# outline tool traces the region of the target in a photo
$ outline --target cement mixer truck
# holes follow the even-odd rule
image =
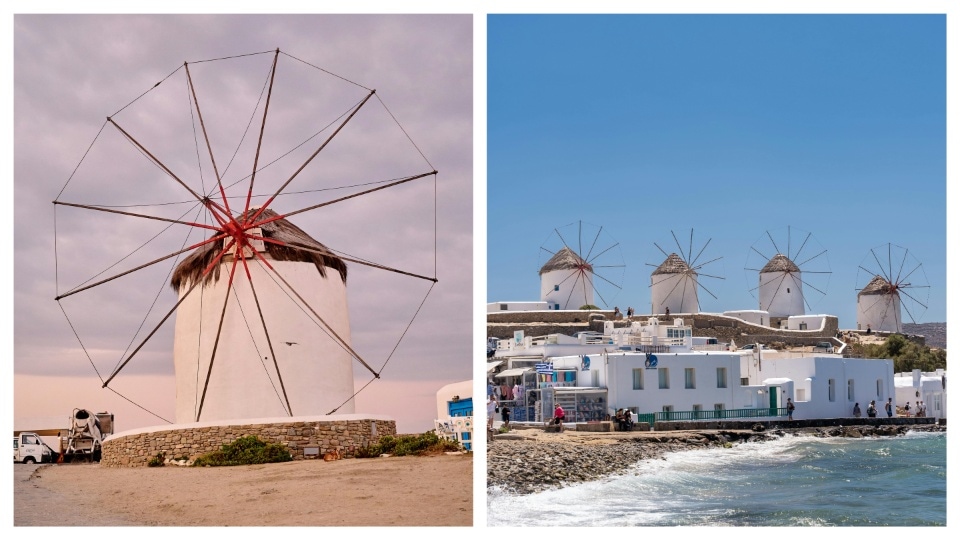
[[[113,433],[113,414],[104,412],[95,414],[85,409],[76,408],[73,412],[65,441],[60,441],[63,449],[63,458],[65,462],[85,460],[86,461],[100,461],[103,438]]]

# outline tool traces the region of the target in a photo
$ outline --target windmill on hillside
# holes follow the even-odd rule
[[[929,285],[921,263],[911,255],[909,249],[888,243],[871,249],[858,267],[857,286],[857,328],[864,331],[869,327],[872,331],[895,332],[902,332],[902,311],[906,312],[911,323],[917,323],[927,308],[929,296]]]
[[[587,305],[597,305],[595,299],[608,308],[621,289],[625,265],[619,243],[612,239],[600,226],[578,221],[553,230],[547,239],[540,247],[541,260],[548,259],[541,266],[539,272],[541,280],[541,300],[548,303],[550,309],[575,310]]]
[[[702,284],[700,277],[706,277],[717,279],[726,279],[719,276],[702,273],[701,271],[705,266],[720,260],[722,256],[700,262],[701,257],[712,239],[708,239],[694,257],[694,232],[691,228],[688,250],[684,251],[673,231],[671,233],[679,251],[679,255],[675,252],[668,253],[654,241],[654,245],[667,257],[660,265],[645,263],[656,268],[651,275],[651,313],[688,313],[693,311],[700,312],[698,289],[702,289],[715,299],[718,298]]]
[[[831,272],[826,251],[809,232],[797,231],[788,226],[785,231],[767,231],[751,246],[744,269],[750,293],[758,298],[760,310],[768,312],[771,317],[786,317],[803,314],[825,296]]]

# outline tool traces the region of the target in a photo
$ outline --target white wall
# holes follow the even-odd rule
[[[546,302],[552,306],[559,304],[561,310],[575,310],[584,305],[594,305],[594,294],[592,282],[592,275],[588,272],[584,272],[581,276],[579,271],[575,269],[562,269],[547,272],[541,275],[541,300]],[[560,290],[554,290],[556,285]]]
[[[495,302],[487,304],[487,312],[489,313],[511,311],[549,311],[553,306],[545,302],[530,302]],[[506,309],[502,308],[506,305]]]
[[[739,391],[740,365],[739,355],[722,353],[712,354],[657,354],[658,363],[657,368],[668,368],[669,389],[660,389],[658,369],[645,368],[646,355],[635,353],[621,354],[609,354],[607,363],[609,398],[609,406],[615,409],[625,407],[635,407],[642,413],[660,412],[666,404],[672,406],[674,411],[691,411],[696,403],[705,411],[713,410],[716,403],[723,403],[725,408],[740,408],[742,398],[735,398],[735,393]],[[643,374],[643,390],[633,390],[633,369],[640,369]],[[685,389],[685,368],[693,368],[695,378],[695,389]],[[717,367],[726,368],[727,388],[717,388]]]
[[[741,310],[739,311],[726,311],[722,313],[724,316],[735,317],[754,324],[765,326],[769,326],[770,318],[769,312],[761,310]]]
[[[353,359],[323,331],[279,287],[275,281],[259,263],[247,260],[285,388],[294,416],[325,415],[353,395]],[[250,285],[240,265],[233,282],[236,294],[231,293],[200,419],[208,421],[286,416],[280,385]],[[222,266],[219,280],[194,290],[177,311],[174,348],[176,384],[176,423],[194,422],[207,375],[227,287],[230,265]],[[322,278],[313,263],[285,261],[270,262],[334,331],[349,343],[350,331],[345,287],[336,271],[327,269],[327,278]],[[354,413],[353,400],[336,410],[338,414]]]
[[[697,292],[697,285],[695,279],[685,274],[656,274],[651,276],[651,314],[661,314],[666,312],[668,306],[672,314],[682,313],[695,313],[699,312]]]
[[[855,403],[859,401],[864,417],[870,400],[876,400],[878,411],[883,412],[883,403],[894,393],[893,361],[885,359],[860,359],[829,357],[804,357],[785,359],[762,359],[760,369],[750,366],[751,385],[772,378],[792,379],[795,383],[795,395],[800,388],[805,390],[806,401],[799,400],[796,395],[790,396],[796,404],[795,419],[850,417]],[[829,400],[829,379],[835,380],[834,401]],[[848,399],[847,384],[851,378],[854,382],[852,399]],[[753,363],[752,359],[745,359],[746,363]],[[878,379],[880,390],[878,394]]]
[[[459,396],[461,400],[472,399],[473,395],[473,381],[469,380],[450,384],[441,387],[436,396],[437,414],[436,419],[444,419],[449,417],[448,402],[452,400],[453,396]],[[474,403],[475,411],[477,407],[484,406],[486,399],[481,403]]]
[[[802,274],[797,273],[770,272],[759,274],[759,309],[768,311],[771,316],[778,317],[785,317],[793,315],[801,315],[805,313],[802,289]]]
[[[893,332],[902,332],[901,308],[899,297],[895,295],[858,295],[857,304],[857,330],[866,330],[868,323],[872,331]]]
[[[790,330],[801,330],[801,324],[805,323],[807,327],[802,330],[813,331],[822,330],[824,326],[827,315],[819,314],[817,315],[801,315],[789,317],[787,321],[787,328]]]

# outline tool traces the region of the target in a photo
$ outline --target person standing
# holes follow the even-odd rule
[[[893,409],[892,398],[888,398],[888,400],[886,404],[885,405],[885,412],[887,413],[888,417],[888,418],[893,416]]]
[[[564,410],[559,403],[556,406],[554,413],[554,423],[559,426],[559,431],[563,432],[564,429],[563,422],[565,419],[565,414]]]
[[[854,406],[853,410],[853,414],[855,418],[860,418],[861,416],[861,411],[858,401]]]
[[[877,413],[877,410],[875,404],[875,400],[871,400],[870,404],[868,405],[867,412],[868,417],[872,418],[876,417]]]
[[[503,422],[503,426],[504,426],[508,432],[510,428],[510,422],[511,412],[508,406],[505,405],[501,407],[501,418]]]
[[[488,394],[487,409],[487,425],[488,439],[493,430],[493,426],[496,412],[498,412],[499,408],[499,404],[494,394]]]
[[[786,406],[788,414],[788,420],[793,420],[793,413],[795,409],[795,406],[791,398],[787,398],[787,402]]]

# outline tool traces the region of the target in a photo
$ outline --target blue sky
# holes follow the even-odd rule
[[[673,233],[685,252],[693,229],[693,259],[709,239],[699,262],[722,257],[702,270],[725,279],[701,278],[716,300],[700,291],[701,310],[713,312],[759,307],[748,289],[756,286],[752,246],[772,256],[768,230],[783,252],[789,229],[792,252],[810,232],[811,240],[796,262],[821,252],[809,250],[818,243],[827,253],[800,268],[831,272],[810,281],[826,294],[812,294],[810,312],[837,314],[842,328],[855,327],[858,266],[874,270],[872,247],[886,265],[886,246],[892,242],[893,273],[898,274],[899,246],[909,250],[905,267],[921,262],[925,280],[917,272],[907,281],[930,286],[927,308],[917,322],[946,321],[946,17],[927,15],[494,15],[488,17],[487,301],[539,300],[540,246],[551,241],[552,229],[583,222],[620,248],[625,269],[611,279],[623,287],[608,304],[650,312],[650,271],[666,258],[655,245],[678,252]]]

